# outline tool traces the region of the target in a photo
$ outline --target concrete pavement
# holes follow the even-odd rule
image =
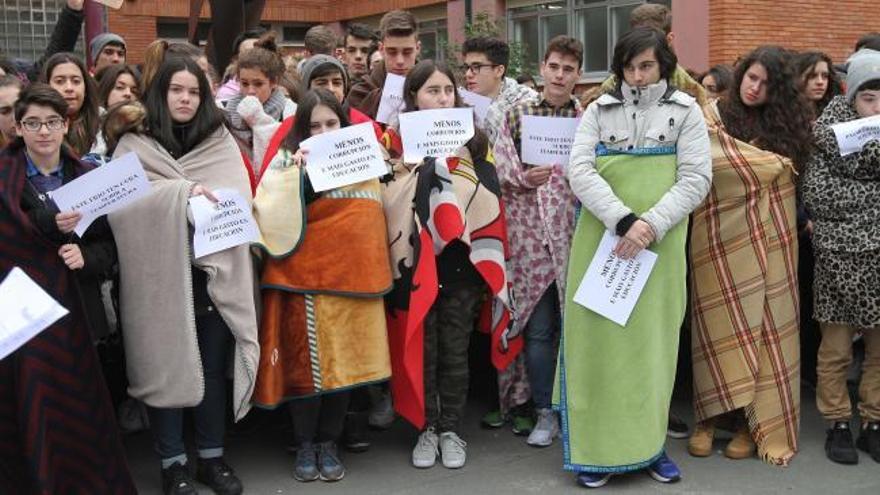
[[[365,454],[342,454],[347,470],[346,478],[336,483],[298,483],[292,477],[293,457],[284,451],[287,435],[277,424],[267,421],[255,428],[231,435],[227,447],[227,458],[243,481],[246,493],[264,495],[287,494],[359,494],[570,494],[585,493],[574,483],[574,474],[561,471],[562,453],[560,442],[549,448],[537,449],[526,446],[524,438],[513,436],[508,429],[483,430],[478,427],[479,418],[486,408],[472,398],[461,436],[468,442],[468,464],[460,470],[446,470],[439,463],[431,469],[419,470],[410,466],[410,456],[417,432],[399,419],[390,431],[372,434],[373,447]],[[686,452],[686,440],[667,440],[669,455],[677,461],[683,473],[683,481],[665,486],[656,482],[643,472],[615,477],[596,493],[689,493],[710,494],[775,493],[798,494],[880,494],[880,466],[862,452],[858,466],[842,466],[831,463],[824,456],[824,425],[816,410],[813,391],[805,387],[802,394],[801,451],[789,468],[772,467],[756,459],[732,461],[722,456],[726,435],[716,442],[716,455],[705,459],[692,458]],[[149,434],[142,433],[125,438],[129,461],[141,494],[160,494],[158,463],[152,452]],[[676,400],[672,408],[692,425],[692,416],[688,400]],[[212,493],[206,487],[200,493]]]

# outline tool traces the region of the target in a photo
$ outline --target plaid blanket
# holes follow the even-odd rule
[[[799,379],[800,370],[795,173],[788,159],[735,139],[725,132],[716,105],[706,107],[713,157],[713,185],[707,200],[694,212],[690,246],[692,289],[692,343],[696,417],[700,421],[743,408],[762,459],[772,464],[787,465],[796,453],[800,412]]]
[[[485,281],[492,296],[484,309],[481,327],[492,330],[492,364],[499,369],[507,367],[523,346],[522,338],[511,330],[510,284],[505,265],[508,254],[507,235],[500,189],[494,167],[486,161],[472,161],[465,147],[454,156],[445,160],[428,158],[411,170],[401,163],[395,164],[393,178],[388,182],[383,194],[393,270],[394,288],[386,297],[387,322],[392,366],[392,392],[396,411],[415,426],[422,427],[425,422],[423,364],[423,322],[438,294],[438,282],[435,258],[452,240],[459,239],[470,247],[470,260]]]

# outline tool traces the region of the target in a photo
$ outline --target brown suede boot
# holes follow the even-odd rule
[[[688,451],[692,456],[701,457],[707,457],[711,455],[715,431],[715,423],[714,418],[701,422],[699,422],[695,425],[694,430],[688,441]]]
[[[733,438],[728,444],[724,452],[725,456],[731,459],[746,459],[752,457],[755,453],[756,449],[756,445],[753,440],[750,432],[747,426],[742,426],[735,434]]]

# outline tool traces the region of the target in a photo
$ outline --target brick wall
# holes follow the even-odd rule
[[[850,1],[788,0],[771,1],[761,0],[709,0],[709,63],[731,63],[757,46],[763,44],[775,44],[798,50],[819,50],[828,53],[835,63],[843,62],[852,51],[854,43],[862,34],[880,29],[876,1]]]

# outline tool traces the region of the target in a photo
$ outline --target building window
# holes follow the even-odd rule
[[[66,0],[0,0],[0,32],[5,33],[0,38],[0,50],[7,58],[34,61],[39,59],[44,53],[58,18],[58,14],[66,3]],[[82,34],[76,44],[74,52],[81,56],[84,54]]]
[[[629,29],[629,15],[637,6],[646,2],[642,0],[559,0],[549,2],[512,8],[508,10],[509,40],[522,43],[529,63],[539,66],[550,39],[561,34],[567,34],[583,42],[585,47],[583,70],[586,77],[604,77],[609,71],[614,46],[619,36]],[[660,3],[670,6],[671,0],[650,3]]]
[[[445,61],[448,44],[448,34],[446,20],[440,20],[423,22],[419,24],[419,40],[421,44],[420,60],[431,59],[437,61]]]

